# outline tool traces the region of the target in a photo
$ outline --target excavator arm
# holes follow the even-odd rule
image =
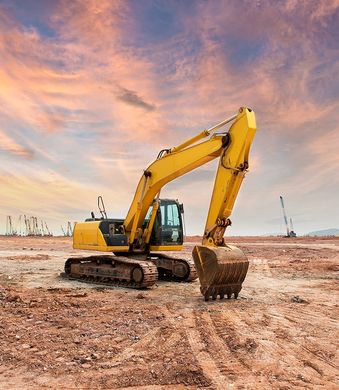
[[[189,172],[219,157],[219,163],[205,228],[203,245],[222,245],[223,232],[229,223],[229,218],[242,181],[249,166],[248,161],[249,149],[256,131],[255,117],[254,112],[247,108],[240,108],[239,113],[208,130],[204,131],[180,145],[171,149],[165,150],[145,171],[138,184],[133,201],[124,222],[125,231],[130,232],[129,239],[130,246],[142,233],[147,244],[152,229],[157,208],[157,196],[164,185]],[[142,225],[149,207],[154,200],[153,211],[146,232],[142,231]],[[228,132],[216,134],[213,132],[231,121],[235,121]],[[195,144],[200,140],[208,137],[205,141]]]
[[[177,151],[173,151],[169,150],[166,154],[154,161],[145,171],[138,184],[134,198],[124,222],[125,231],[130,232],[129,241],[132,245],[139,233],[150,205],[157,196],[163,186],[173,180],[218,157],[222,153],[224,136],[216,135],[209,139],[196,145]],[[153,226],[148,226],[151,231]]]
[[[230,216],[242,182],[249,167],[249,152],[256,130],[256,125],[254,112],[247,108],[240,108],[239,113],[229,131],[225,136],[223,148],[219,162],[206,223],[203,239],[203,245],[214,245],[218,246],[223,245],[223,237],[225,229],[231,223],[228,217]]]
[[[240,291],[248,269],[248,260],[239,248],[225,244],[223,237],[226,229],[231,223],[229,218],[242,182],[249,166],[249,152],[256,130],[255,114],[251,109],[242,107],[236,115],[186,141],[177,147],[162,151],[157,159],[145,171],[139,182],[135,195],[124,223],[125,232],[129,232],[129,243],[132,248],[137,242],[138,247],[145,247],[149,242],[158,206],[157,200],[162,187],[169,182],[197,168],[214,159],[219,158],[219,162],[205,227],[202,244],[194,247],[192,254],[201,284],[201,291],[207,301],[211,295],[214,300],[219,295],[222,299],[226,294],[229,298],[233,293],[236,298]],[[153,210],[147,226],[143,231],[142,226],[147,212],[153,201]],[[233,123],[228,132],[221,133],[214,132],[232,120]],[[199,143],[203,138],[209,138]]]

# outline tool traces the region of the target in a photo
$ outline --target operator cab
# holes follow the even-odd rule
[[[183,205],[176,200],[166,199],[159,199],[159,206],[153,228],[150,241],[150,245],[163,246],[174,246],[183,244],[183,225],[182,221]],[[153,206],[150,206],[145,218],[144,225],[146,227],[151,215]]]
[[[98,246],[100,236],[104,239],[105,245],[109,247],[115,247],[114,251],[120,252],[118,247],[123,247],[125,253],[129,245],[128,236],[124,230],[124,219],[117,219],[107,218],[106,212],[102,218],[96,218],[92,212],[92,217],[85,220],[85,223],[77,223],[74,230],[74,237],[77,236],[74,248],[80,249],[85,245],[87,250]],[[178,250],[177,247],[183,245],[183,225],[182,221],[183,207],[177,200],[165,199],[158,199],[159,205],[155,219],[150,239],[149,246],[158,249],[167,249],[163,247],[173,247],[174,250]],[[149,208],[142,226],[143,230],[147,227],[152,213],[153,204]],[[142,245],[135,241],[135,248],[138,249],[138,244]]]

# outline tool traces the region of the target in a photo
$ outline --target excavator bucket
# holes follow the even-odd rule
[[[206,301],[211,297],[215,300],[219,294],[221,300],[225,295],[230,299],[233,293],[236,299],[242,287],[242,283],[246,276],[249,265],[248,259],[246,257],[240,249],[234,246],[226,245],[227,246],[215,248],[204,246],[195,246],[192,252],[193,258],[201,285],[200,290]]]

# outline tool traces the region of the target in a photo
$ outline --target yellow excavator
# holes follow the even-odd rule
[[[84,250],[113,253],[70,258],[66,261],[64,277],[95,283],[137,288],[151,287],[159,278],[180,281],[192,281],[199,277],[201,293],[206,300],[226,297],[231,298],[232,294],[237,298],[248,269],[248,260],[240,249],[225,243],[224,238],[225,229],[231,224],[230,217],[240,186],[249,166],[248,159],[250,147],[256,131],[255,113],[250,109],[242,106],[237,114],[200,133],[173,148],[161,150],[155,161],[144,171],[125,219],[111,219],[107,217],[102,198],[97,198],[101,217],[97,219],[92,211],[90,219],[75,224],[73,235],[73,248]],[[172,199],[160,199],[160,190],[169,182],[219,157],[219,161],[205,228],[201,245],[194,246],[192,254],[194,261],[182,258],[172,257],[160,252],[171,251],[181,251],[183,244],[183,205]],[[230,122],[233,122],[228,131],[216,132]]]

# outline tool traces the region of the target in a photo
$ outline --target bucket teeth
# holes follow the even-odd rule
[[[202,289],[201,288],[201,292],[205,299],[205,301],[207,301],[211,298],[213,299],[211,300],[216,300],[219,295],[220,299],[224,299],[224,298],[226,294],[227,299],[231,299],[233,294],[235,300],[236,299],[237,299],[239,293],[234,291],[229,291],[228,288],[223,288],[213,287],[206,290]]]
[[[219,247],[215,248],[204,246],[195,246],[192,253],[201,286],[200,290],[206,301],[211,298],[214,300],[219,296],[221,300],[226,295],[229,300],[233,295],[236,300],[241,289],[243,282],[246,276],[249,264],[247,258],[239,248],[232,246]]]

